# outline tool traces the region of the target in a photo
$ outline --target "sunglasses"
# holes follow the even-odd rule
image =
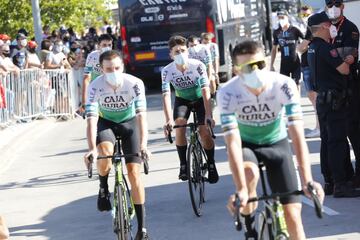
[[[334,6],[338,8],[341,7],[342,3],[336,2],[334,3],[330,3],[326,5],[328,8],[332,8]]]
[[[243,64],[237,65],[235,65],[236,68],[240,70],[245,74],[250,73],[257,69],[261,70],[265,68],[266,66],[266,64],[264,60],[260,60],[262,61],[258,61],[248,62]]]

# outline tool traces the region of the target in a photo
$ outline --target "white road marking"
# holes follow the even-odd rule
[[[330,208],[325,206],[324,204],[323,207],[323,212],[328,215],[331,216],[339,215],[340,213]],[[314,208],[314,204],[313,204],[312,200],[309,199],[303,196],[302,197],[302,202],[305,204]]]

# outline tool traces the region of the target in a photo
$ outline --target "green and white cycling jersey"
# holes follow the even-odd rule
[[[115,90],[106,82],[104,74],[100,76],[90,83],[88,87],[88,95],[85,107],[87,117],[97,117],[99,116],[107,120],[119,123],[125,122],[136,116],[140,112],[146,111],[146,101],[144,85],[140,79],[128,74],[122,73],[123,85]]]
[[[213,42],[209,42],[211,43],[205,44],[203,45],[205,46],[209,49],[211,56],[211,62],[215,61],[216,58],[219,58],[219,49],[217,44]]]
[[[96,50],[92,52],[87,56],[85,67],[84,70],[84,74],[91,75],[90,81],[92,81],[102,74],[102,72],[99,60],[101,53],[99,50]]]
[[[162,71],[162,92],[166,93],[170,92],[170,84],[174,87],[176,96],[190,101],[195,101],[202,97],[201,89],[209,87],[209,80],[206,71],[206,67],[201,61],[194,59],[188,59],[187,67],[184,72],[179,71],[176,67],[175,61],[164,67]]]
[[[300,97],[295,82],[289,77],[274,72],[267,71],[265,75],[269,78],[265,90],[261,94],[257,96],[250,92],[243,82],[241,78],[235,77],[225,84],[217,93],[217,100],[221,118],[221,124],[225,135],[234,133],[238,134],[239,132],[243,141],[259,145],[272,144],[286,138],[287,134],[285,120],[283,119],[284,111],[288,119],[288,125],[296,124],[302,122],[302,114],[300,102]]]
[[[205,65],[207,68],[211,61],[211,56],[210,49],[203,45],[201,44],[199,44],[195,46],[188,49],[189,53],[189,58],[198,60],[205,64]]]

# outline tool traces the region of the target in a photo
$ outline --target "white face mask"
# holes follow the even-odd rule
[[[187,64],[188,60],[188,54],[186,53],[181,53],[179,54],[178,54],[174,56],[174,60],[177,65],[181,65],[182,66]]]
[[[329,29],[330,34],[331,38],[333,38],[337,37],[338,33],[336,26],[332,25],[331,25]]]
[[[255,89],[261,88],[262,87],[266,84],[265,77],[262,70],[256,69],[253,72],[245,74],[243,73],[242,72],[241,76],[245,85],[250,88]]]
[[[105,78],[108,84],[109,84],[114,87],[118,88],[119,86],[120,88],[123,82],[122,76],[121,75],[121,71],[114,71],[116,72],[109,73],[105,73]]]
[[[340,17],[341,15],[341,9],[337,7],[333,6],[333,7],[328,9],[327,12],[327,16],[328,14],[329,19],[336,19]]]
[[[198,45],[196,45],[192,47],[193,51],[198,52],[199,52],[201,47],[199,43]]]
[[[20,44],[22,47],[26,47],[27,45],[27,39],[22,39],[21,41],[20,39]]]
[[[289,24],[289,20],[285,18],[286,19],[281,19],[280,18],[279,23],[282,28],[287,25]]]
[[[59,45],[55,45],[54,50],[54,52],[58,53],[62,51],[63,49],[63,47]]]
[[[112,50],[112,48],[110,47],[105,47],[100,49],[101,53],[105,53],[104,52]]]

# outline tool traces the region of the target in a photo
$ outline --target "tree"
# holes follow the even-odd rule
[[[57,29],[62,25],[69,27],[73,27],[74,30],[80,32],[91,26],[100,27],[103,19],[110,20],[111,12],[108,8],[107,10],[103,0],[40,0],[41,18],[43,26],[48,25],[52,30]],[[32,37],[34,33],[32,13],[31,0],[1,0],[2,4],[0,4],[0,33],[5,33],[15,37],[15,35],[20,28],[24,28],[29,32]]]

